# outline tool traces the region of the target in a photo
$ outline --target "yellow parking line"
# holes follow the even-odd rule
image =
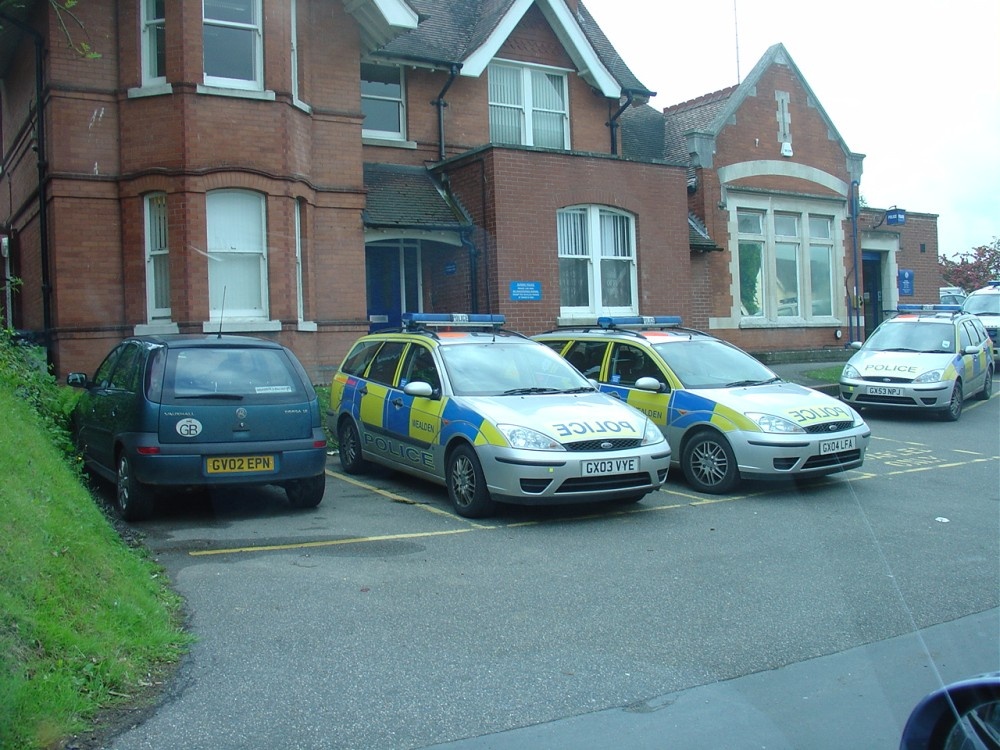
[[[347,475],[327,469],[326,474],[366,490],[400,503],[411,505],[422,509],[428,512],[466,523],[474,528],[495,528],[489,525],[478,524],[448,511],[415,501],[406,497],[353,478]]]
[[[392,541],[460,534],[470,532],[476,529],[469,527],[465,528],[439,531],[349,538],[345,539],[307,542],[273,545],[247,546],[243,547],[194,551],[188,553],[192,556],[204,556],[253,552],[287,550],[335,546],[382,541]],[[482,529],[488,529],[494,527],[478,527]]]

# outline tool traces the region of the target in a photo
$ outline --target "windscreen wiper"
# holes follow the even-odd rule
[[[532,394],[555,393],[559,393],[558,389],[547,387],[524,387],[522,388],[516,388],[507,390],[503,392],[503,395],[521,395]]]

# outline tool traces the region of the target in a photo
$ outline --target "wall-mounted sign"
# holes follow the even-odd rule
[[[444,267],[444,275],[452,275],[456,274],[457,270],[457,264],[454,262],[447,262]]]
[[[510,284],[510,300],[515,301],[536,301],[542,299],[542,291],[541,282],[535,281],[512,281]]]
[[[898,269],[898,290],[900,296],[914,296],[914,291],[915,271],[908,269]]]
[[[905,224],[906,214],[905,210],[893,207],[888,210],[886,216],[886,223],[889,225],[901,225]]]

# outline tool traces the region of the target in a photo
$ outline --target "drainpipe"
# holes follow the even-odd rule
[[[610,127],[611,151],[611,155],[618,155],[617,140],[617,134],[619,126],[618,120],[627,108],[632,105],[634,99],[632,91],[625,90],[626,100],[620,107],[611,117],[609,121],[606,125]]]
[[[858,290],[859,286],[858,273],[858,215],[859,203],[858,198],[859,180],[852,180],[851,185],[850,207],[852,224],[852,245],[854,266],[853,271],[853,291],[850,302],[849,337],[849,341],[861,340],[861,328],[858,324],[857,338],[855,338],[855,327],[856,313],[858,309]]]
[[[463,227],[461,231],[461,242],[468,252],[470,268],[470,304],[472,313],[478,313],[478,250],[471,236],[472,227],[467,228]]]
[[[448,80],[436,99],[430,103],[437,107],[438,113],[439,143],[439,160],[444,160],[445,154],[444,108],[448,106],[444,98],[446,94],[456,78],[461,68],[461,64],[451,64]]]
[[[38,186],[38,208],[41,278],[43,306],[43,341],[46,351],[48,364],[52,365],[51,336],[51,287],[49,269],[48,225],[45,186],[47,170],[44,109],[43,100],[43,82],[44,38],[41,33],[23,22],[0,11],[0,20],[10,24],[32,37],[35,51],[35,79],[36,141]]]

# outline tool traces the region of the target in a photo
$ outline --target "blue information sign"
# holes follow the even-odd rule
[[[542,289],[541,282],[537,281],[512,281],[510,284],[510,299],[513,301],[536,301],[542,299]]]
[[[914,296],[914,289],[915,271],[908,269],[899,269],[898,274],[898,290],[900,296]]]

